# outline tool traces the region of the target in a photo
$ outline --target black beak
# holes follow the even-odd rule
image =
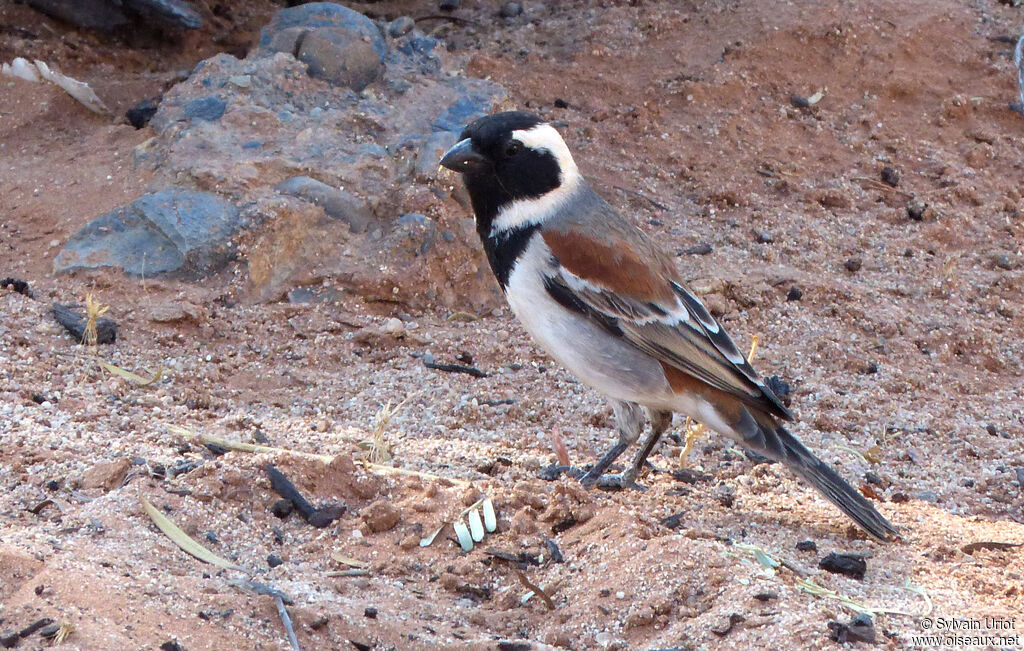
[[[459,173],[471,173],[485,170],[489,165],[486,158],[474,150],[471,139],[467,138],[460,141],[446,152],[440,161],[440,165]]]

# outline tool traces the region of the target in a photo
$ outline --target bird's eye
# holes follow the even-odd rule
[[[506,157],[510,157],[514,156],[519,153],[521,149],[521,145],[518,141],[513,141],[508,144],[505,153]]]

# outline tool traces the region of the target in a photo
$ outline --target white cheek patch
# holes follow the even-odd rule
[[[560,186],[538,198],[517,200],[501,209],[493,221],[490,235],[494,236],[501,232],[543,222],[547,217],[562,207],[578,188],[582,180],[575,162],[566,144],[555,128],[547,124],[541,124],[530,129],[513,131],[511,136],[526,147],[539,151],[545,150],[554,156],[560,170]]]

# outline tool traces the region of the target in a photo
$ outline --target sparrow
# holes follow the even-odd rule
[[[527,112],[505,112],[479,118],[464,129],[457,143],[445,153],[439,164],[462,175],[475,216],[476,228],[493,273],[518,320],[546,352],[584,383],[610,399],[619,439],[580,479],[586,486],[633,487],[649,455],[672,421],[672,413],[681,413],[753,451],[783,464],[819,491],[874,539],[887,540],[898,531],[872,504],[782,425],[795,417],[765,383],[701,301],[685,287],[673,262],[645,233],[601,198],[583,178],[564,140],[550,123]],[[604,474],[615,460],[641,436],[645,414],[652,426],[629,467],[622,474]]]

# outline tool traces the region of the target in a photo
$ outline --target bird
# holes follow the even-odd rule
[[[745,447],[783,465],[816,489],[874,539],[886,542],[899,532],[872,504],[782,425],[795,417],[759,375],[695,294],[686,288],[672,260],[633,222],[606,202],[583,177],[566,143],[553,125],[530,112],[510,111],[483,116],[468,124],[439,164],[461,175],[475,216],[476,229],[491,269],[513,313],[541,347],[579,380],[609,399],[619,440],[588,471],[576,473],[586,487],[638,488],[636,481],[649,455],[678,412]],[[638,441],[646,418],[652,428],[624,473],[605,473],[627,448]]]

